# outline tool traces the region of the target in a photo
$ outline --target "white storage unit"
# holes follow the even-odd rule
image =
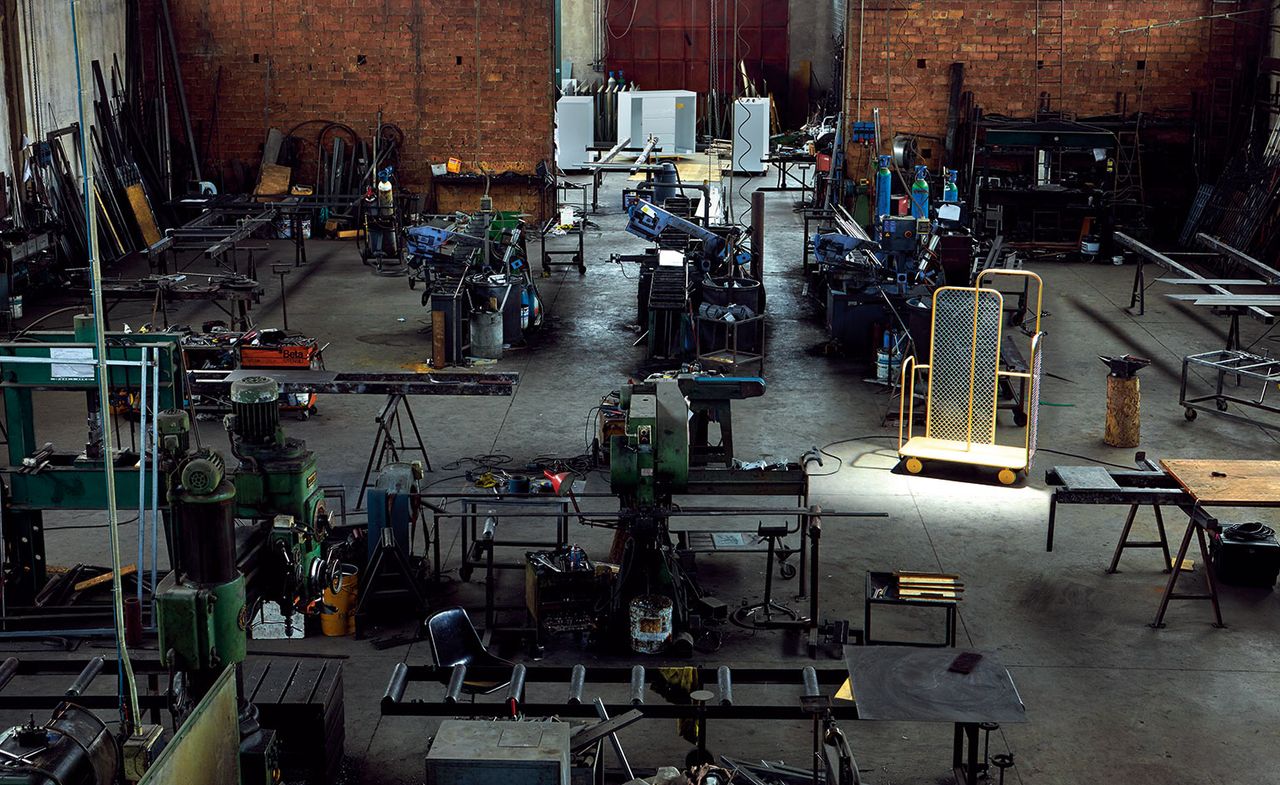
[[[744,97],[735,101],[733,109],[733,168],[734,172],[753,173],[764,173],[768,167],[764,159],[769,154],[770,99],[766,97]]]
[[[619,93],[617,132],[619,139],[630,137],[630,146],[639,147],[644,145],[650,135],[658,139],[663,153],[693,153],[696,147],[697,95],[691,91],[673,90],[656,91],[634,91]]]
[[[594,145],[594,97],[589,95],[580,96],[566,95],[558,100],[556,110],[556,163],[561,170],[568,171],[583,169],[588,160],[588,148]]]

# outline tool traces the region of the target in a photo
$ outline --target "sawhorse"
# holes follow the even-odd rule
[[[362,509],[367,491],[372,486],[370,479],[374,472],[380,471],[385,463],[401,462],[401,452],[421,452],[426,472],[433,471],[418,424],[406,395],[402,393],[390,393],[382,409],[375,419],[376,427],[375,437],[362,479],[356,510]],[[407,420],[413,441],[407,444],[404,425],[401,419],[402,412]]]

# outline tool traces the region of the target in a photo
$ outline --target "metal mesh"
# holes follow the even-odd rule
[[[1002,296],[994,290],[953,289],[943,288],[935,293],[927,427],[927,437],[967,443],[993,444],[995,435],[996,391],[1002,305]],[[972,399],[972,428],[970,428],[970,403]],[[976,308],[977,313],[976,340],[974,319]]]
[[[1032,339],[1032,348],[1033,358],[1028,396],[1025,406],[1028,410],[1029,422],[1027,468],[1029,472],[1035,454],[1038,431],[1039,391],[1041,381],[1042,355],[1044,333],[1039,333]]]

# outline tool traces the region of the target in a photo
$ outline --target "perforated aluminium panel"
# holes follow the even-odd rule
[[[1032,363],[1028,399],[1025,404],[1028,410],[1028,446],[1027,467],[1029,472],[1035,454],[1038,431],[1039,389],[1041,380],[1042,354],[1044,334],[1039,332],[1032,340]]]
[[[933,324],[926,426],[926,435],[932,438],[964,443],[993,444],[995,436],[996,391],[1002,316],[1002,297],[996,290],[942,287],[934,293]]]

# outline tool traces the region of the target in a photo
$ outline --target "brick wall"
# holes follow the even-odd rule
[[[1206,112],[1215,77],[1248,78],[1241,69],[1257,56],[1260,26],[1267,20],[1265,12],[1230,20],[1198,21],[1121,35],[1120,30],[1222,12],[1266,7],[1265,0],[1245,0],[1235,3],[1206,0],[1167,0],[1157,3],[1134,0],[1064,0],[1060,3],[1029,0],[928,0],[876,0],[866,3],[865,20],[854,2],[847,4],[847,116],[856,120],[859,27],[862,35],[862,119],[870,120],[872,106],[881,108],[882,131],[944,135],[948,107],[950,63],[965,63],[965,86],[985,112],[1027,117],[1035,113],[1038,92],[1048,90],[1053,111],[1061,109],[1080,117],[1138,110],[1168,116],[1190,116],[1194,107]],[[1060,4],[1066,16],[1061,40],[1062,90],[1058,88],[1057,53],[1036,51],[1037,6],[1056,12]],[[1036,89],[1037,60],[1046,62],[1038,72],[1049,85]],[[1053,21],[1043,25],[1053,31]]]
[[[463,160],[464,170],[532,173],[537,163],[552,156],[552,106],[550,76],[551,0],[340,0],[318,3],[307,0],[169,0],[191,112],[208,166],[234,180],[236,170],[256,170],[268,128],[287,130],[308,120],[337,120],[371,137],[378,110],[406,133],[401,175],[404,183],[422,188],[429,180],[429,165],[452,156]],[[321,125],[312,125],[298,134],[309,142],[303,151],[302,182],[314,176],[315,147],[310,144]]]

